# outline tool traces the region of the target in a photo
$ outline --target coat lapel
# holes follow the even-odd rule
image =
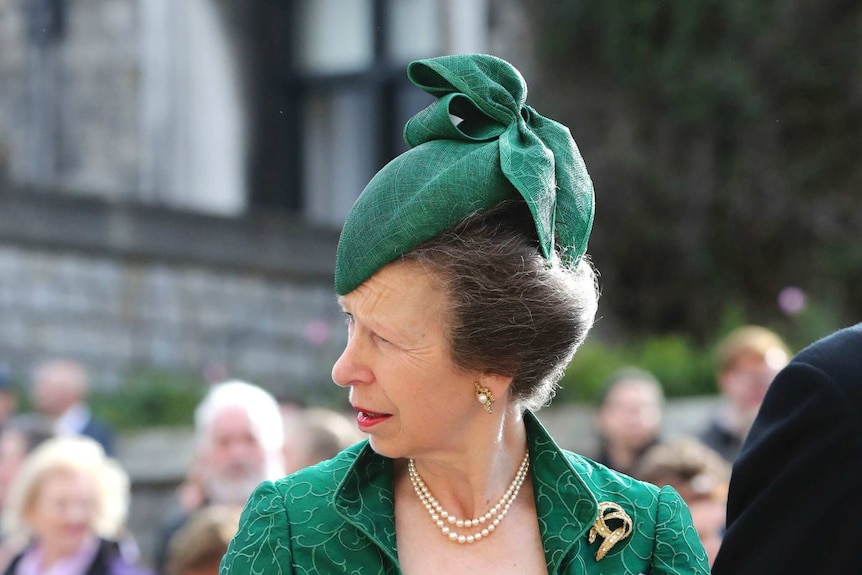
[[[392,460],[376,454],[367,442],[335,492],[334,501],[337,513],[347,522],[363,533],[396,565],[398,566],[394,514],[393,473]]]
[[[559,573],[574,546],[586,538],[586,534],[598,517],[598,503],[572,464],[556,444],[534,414],[525,411],[524,417],[529,441],[532,470],[532,479],[538,519],[548,570],[552,574]]]

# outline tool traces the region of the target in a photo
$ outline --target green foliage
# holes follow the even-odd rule
[[[837,317],[862,318],[862,249],[858,192],[862,178],[858,144],[862,141],[862,108],[859,104],[859,55],[862,51],[862,3],[810,0],[704,0],[696,3],[688,0],[530,0],[542,82],[531,95],[533,105],[571,127],[595,182],[597,213],[589,250],[602,275],[605,311],[630,334],[686,333],[702,344],[712,338],[729,304],[758,323],[775,324],[787,321],[775,300],[787,285],[800,286],[815,302],[827,302]]]
[[[787,317],[770,327],[785,338],[792,352],[796,353],[811,343],[833,332],[851,324],[841,314],[835,306],[826,301],[814,301],[807,304],[805,308],[797,315]]]
[[[594,399],[613,371],[620,367],[627,365],[634,365],[627,355],[627,350],[609,346],[590,340],[581,346],[575,355],[560,383],[560,387],[553,402],[558,403],[564,402],[589,401]]]
[[[118,430],[129,430],[157,426],[189,425],[193,424],[193,412],[205,390],[200,378],[162,371],[143,371],[129,375],[120,388],[109,391],[99,391],[91,394],[90,401],[94,414]]]
[[[715,372],[712,350],[695,347],[691,342],[680,336],[667,336],[648,340],[638,346],[638,365],[655,375],[661,381],[668,396],[700,395],[716,393],[714,374]]]
[[[705,343],[699,344],[690,337],[679,334],[641,337],[625,342],[616,341],[612,343],[592,335],[576,353],[560,383],[560,387],[555,402],[582,402],[595,400],[614,372],[622,367],[636,367],[647,371],[658,377],[668,398],[717,394],[715,379],[715,351],[724,337],[738,327],[759,323],[747,315],[741,305],[729,303],[724,307],[721,320]],[[808,302],[798,313],[785,316],[774,323],[761,324],[777,333],[786,342],[792,353],[796,353],[811,343],[851,323],[842,317],[835,306],[825,301]]]
[[[568,368],[561,382],[562,388],[558,393],[556,401],[593,401],[613,373],[619,368],[632,366],[647,370],[658,378],[668,397],[715,394],[714,366],[711,348],[698,347],[682,336],[670,335],[643,340],[638,343],[610,345],[591,339],[579,349]]]

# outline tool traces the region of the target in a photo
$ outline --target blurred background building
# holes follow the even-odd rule
[[[846,0],[736,0],[698,4],[644,0],[284,0],[0,0],[0,359],[19,383],[39,357],[70,355],[89,365],[96,387],[117,388],[133,374],[151,370],[216,378],[227,373],[297,397],[330,392],[328,372],[344,336],[331,288],[334,249],[341,221],[370,176],[403,148],[401,126],[431,98],[407,82],[404,64],[416,58],[468,51],[492,52],[514,63],[530,81],[530,103],[571,128],[596,184],[598,210],[589,249],[602,277],[601,317],[587,346],[575,359],[575,398],[589,397],[619,365],[636,364],[657,374],[669,396],[715,393],[710,348],[735,326],[764,324],[784,336],[795,350],[862,315],[859,189],[862,128],[860,5]]]
[[[0,0],[0,355],[14,374],[25,374],[41,357],[70,355],[87,363],[98,386],[117,386],[130,371],[148,369],[198,373],[214,365],[282,392],[298,393],[326,381],[343,334],[331,284],[338,230],[354,199],[374,172],[403,148],[401,127],[430,98],[407,83],[404,64],[413,59],[453,52],[493,51],[528,68],[524,50],[512,50],[523,31],[515,2],[486,0],[303,0],[232,2],[225,0]]]
[[[737,325],[765,324],[787,339],[792,351],[862,316],[862,212],[859,208],[862,134],[862,5],[848,0],[676,0],[0,0],[0,371],[22,392],[34,366],[51,357],[72,357],[88,367],[95,393],[115,394],[112,404],[93,396],[93,410],[121,429],[119,454],[135,485],[131,522],[145,555],[152,549],[151,528],[174,503],[169,496],[188,470],[192,445],[189,429],[161,428],[132,433],[154,423],[186,424],[205,383],[233,376],[260,384],[286,403],[337,405],[345,400],[328,375],[346,337],[332,287],[335,247],[343,218],[371,175],[404,148],[400,132],[406,120],[431,100],[407,81],[404,66],[413,59],[463,52],[490,52],[513,62],[529,81],[531,105],[571,127],[596,186],[598,210],[589,250],[602,277],[599,322],[569,368],[554,406],[540,415],[564,446],[589,454],[597,448],[591,408],[585,406],[616,368],[634,364],[658,376],[667,397],[667,435],[697,429],[718,399],[712,346]],[[182,396],[182,382],[198,387]]]

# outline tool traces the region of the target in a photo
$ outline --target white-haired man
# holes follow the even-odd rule
[[[155,557],[156,567],[160,573],[164,572],[170,540],[195,510],[208,505],[243,505],[255,487],[265,480],[274,480],[284,475],[283,450],[284,435],[282,418],[277,401],[270,393],[258,386],[246,382],[234,380],[214,385],[196,408],[194,416],[195,420],[196,447],[194,467],[196,477],[190,479],[191,485],[199,490],[200,500],[191,509],[187,509],[164,524],[157,542]]]

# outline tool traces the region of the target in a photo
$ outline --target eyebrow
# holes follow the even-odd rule
[[[342,313],[348,315],[352,316],[353,314],[348,308],[346,304],[346,300],[344,296],[339,295],[337,298],[337,303]]]

